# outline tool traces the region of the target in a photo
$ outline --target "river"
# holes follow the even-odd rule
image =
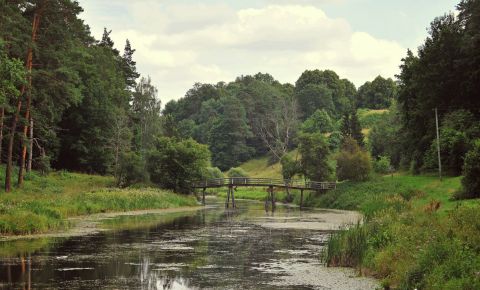
[[[238,200],[237,210],[226,210],[221,202],[215,199],[207,199],[207,208],[196,211],[121,216],[104,218],[96,222],[102,231],[79,236],[9,241],[0,242],[0,288],[6,289],[209,289],[375,289],[379,285],[375,280],[356,276],[354,270],[341,268],[326,268],[321,261],[321,253],[330,232],[346,223],[356,222],[358,214],[351,212],[324,210],[300,210],[295,207],[278,205],[275,212],[266,212],[263,203]]]

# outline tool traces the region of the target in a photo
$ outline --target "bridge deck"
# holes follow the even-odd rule
[[[192,188],[201,188],[203,189],[207,188],[234,187],[271,187],[284,188],[304,190],[328,190],[336,188],[336,182],[319,182],[313,181],[293,180],[274,179],[264,178],[257,178],[239,177],[234,178],[226,178],[210,179],[201,181],[197,181],[192,183]]]

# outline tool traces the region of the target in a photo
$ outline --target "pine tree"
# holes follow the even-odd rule
[[[107,28],[104,28],[104,30],[101,41],[100,40],[99,46],[109,48],[113,51],[116,56],[120,55],[118,50],[114,48],[114,43],[110,36],[112,30],[108,31]]]
[[[124,71],[127,88],[128,90],[132,90],[136,85],[136,80],[140,75],[136,70],[136,63],[133,59],[133,54],[134,54],[136,50],[131,48],[131,45],[129,40],[127,38],[126,42],[123,55],[122,57],[123,61],[124,68],[123,69]]]

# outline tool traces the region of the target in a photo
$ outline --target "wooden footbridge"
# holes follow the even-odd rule
[[[301,194],[300,201],[300,206],[303,206],[303,195],[304,191],[313,191],[320,192],[335,189],[336,187],[336,182],[318,182],[314,181],[292,180],[261,178],[235,177],[236,178],[225,178],[209,179],[201,181],[192,182],[192,189],[202,189],[202,203],[205,204],[205,192],[207,188],[220,188],[227,187],[228,189],[225,207],[228,208],[231,202],[232,209],[236,207],[234,192],[237,187],[267,187],[266,207],[270,202],[273,208],[275,204],[274,188],[288,189],[293,189],[300,190]]]

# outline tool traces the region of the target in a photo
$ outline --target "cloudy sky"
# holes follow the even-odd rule
[[[85,11],[80,15],[91,28],[93,35],[99,40],[105,26],[112,31],[111,37],[121,51],[128,37],[136,51],[137,70],[143,75],[150,75],[159,92],[162,102],[182,97],[195,82],[210,83],[234,80],[236,76],[267,71],[280,81],[294,83],[305,69],[332,69],[342,77],[350,79],[357,87],[378,75],[393,77],[397,73],[401,58],[405,55],[407,48],[414,50],[425,40],[429,23],[435,17],[454,10],[459,0],[266,0],[206,0],[202,1],[186,0],[79,0]]]

